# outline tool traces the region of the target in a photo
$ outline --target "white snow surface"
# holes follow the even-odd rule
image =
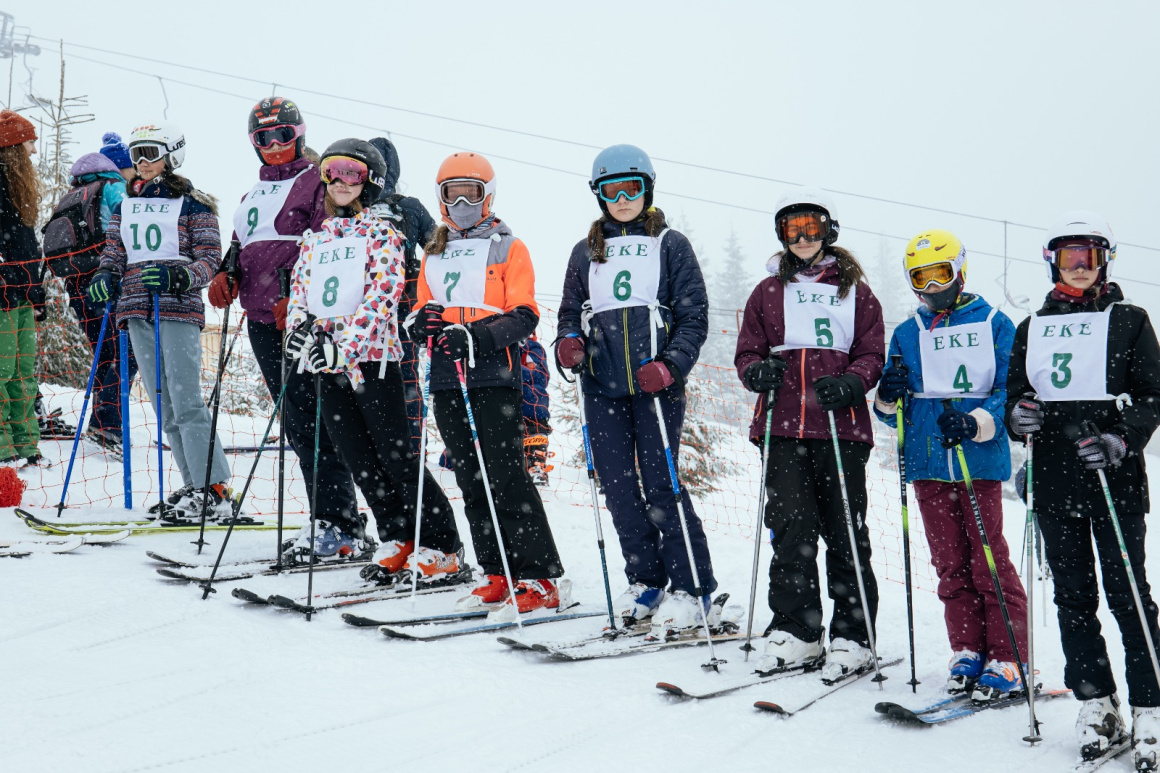
[[[215,531],[199,560],[189,534],[141,535],[108,547],[86,546],[70,554],[0,559],[0,771],[7,773],[97,773],[227,771],[411,770],[429,767],[475,771],[593,771],[625,766],[670,771],[767,769],[889,771],[1066,771],[1076,759],[1072,728],[1078,705],[1070,698],[1037,705],[1045,741],[1032,748],[1022,741],[1029,724],[1025,707],[987,713],[931,729],[894,726],[873,712],[880,699],[921,706],[940,695],[950,652],[912,496],[911,525],[916,578],[927,578],[914,593],[919,692],[911,694],[908,661],[890,670],[882,687],[865,678],[790,719],[754,711],[755,700],[792,701],[799,690],[777,682],[706,701],[675,702],[653,688],[661,680],[694,687],[719,678],[701,671],[705,647],[570,664],[544,661],[538,655],[509,651],[488,634],[434,642],[399,641],[342,623],[338,610],[322,611],[309,623],[299,614],[246,606],[229,596],[230,582],[204,602],[197,587],[160,579],[146,549],[211,563],[224,535]],[[592,513],[582,473],[564,464],[560,453],[552,488],[543,492],[555,536],[578,600],[601,607],[604,597]],[[750,528],[715,527],[708,533],[720,590],[747,604],[753,545]],[[885,569],[875,557],[881,592],[877,645],[884,658],[907,656],[905,586],[896,568]],[[896,486],[890,490],[892,447],[881,439],[871,462],[872,530],[894,533],[899,517]],[[1036,664],[1046,687],[1062,687],[1062,658],[1053,607],[1044,615],[1041,589],[1036,592]],[[56,467],[26,474],[30,487],[24,501],[57,502],[70,444],[47,442],[42,447]],[[273,556],[274,532],[237,532],[229,544],[226,558]],[[527,639],[570,638],[599,630],[600,617],[528,628]],[[238,582],[249,589],[299,596],[306,592],[304,574]],[[623,565],[611,520],[602,509],[614,595],[624,588]],[[73,500],[106,499],[118,489],[99,478],[89,483],[75,474]],[[1006,534],[1018,561],[1024,517],[1022,504],[1007,502]],[[765,599],[769,550],[763,545],[755,630],[758,635],[770,618]],[[63,520],[116,519],[128,514],[118,507],[68,508]],[[1123,655],[1115,622],[1101,610],[1114,668],[1122,683]],[[736,643],[718,645],[726,676],[749,670]],[[407,613],[408,600],[354,606],[349,611],[370,616]],[[358,583],[353,569],[316,575],[316,591]],[[34,535],[9,512],[0,513],[0,539]],[[742,513],[756,513],[756,477],[739,482],[754,494],[728,494]],[[420,598],[418,611],[446,611],[458,592]],[[441,470],[437,476],[453,497],[464,537],[468,532],[452,477]],[[237,484],[253,457],[233,456]],[[52,519],[54,507],[32,506],[34,513]],[[743,441],[720,452],[741,458]],[[715,502],[697,503],[709,521]],[[557,433],[558,450],[575,442]]]

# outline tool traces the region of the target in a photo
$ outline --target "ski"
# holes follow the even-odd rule
[[[946,697],[920,709],[910,709],[895,703],[883,702],[875,705],[876,712],[900,723],[928,726],[951,721],[976,714],[982,711],[1026,705],[1028,699],[1023,695],[1009,695],[992,701],[978,702],[971,700],[968,693]],[[1036,700],[1047,700],[1072,694],[1069,689],[1045,689],[1039,688],[1036,692]]]
[[[84,539],[84,544],[93,545],[106,545],[115,543],[123,540],[131,536],[132,532],[129,528],[124,530],[98,534],[88,534],[78,535]]]
[[[706,699],[728,694],[752,686],[815,672],[821,668],[821,663],[804,666],[798,666],[777,671],[764,673],[755,671],[743,676],[733,678],[723,677],[713,681],[714,686],[708,689],[696,690],[684,689],[671,682],[658,682],[655,688],[669,695],[684,699]]]
[[[849,675],[835,682],[828,684],[818,679],[822,689],[809,698],[799,701],[795,704],[783,704],[767,701],[758,701],[754,703],[754,708],[767,712],[791,716],[800,712],[837,691],[866,677],[874,675],[875,671],[872,667],[862,672]],[[897,665],[902,662],[903,658],[897,658],[889,661],[880,661],[879,670]]]
[[[307,609],[305,598],[295,599],[279,595],[273,595],[267,598],[268,603],[279,608],[303,613],[325,609],[336,608],[371,602],[407,598],[411,596],[410,584],[397,584],[390,586],[369,586],[351,589],[344,589],[315,595],[314,599],[322,599],[322,603],[312,604],[310,610]],[[473,569],[466,567],[459,572],[441,580],[422,583],[415,592],[416,597],[452,590],[473,581]]]
[[[269,605],[269,597],[268,597],[240,587],[235,587],[230,591],[233,597],[245,602],[262,605]]]
[[[391,638],[419,641],[431,641],[508,629],[517,627],[516,621],[502,621],[463,625],[444,625],[435,623],[425,630],[412,623],[404,626],[383,625],[378,628],[380,632]],[[520,622],[524,627],[547,623],[586,618],[606,614],[604,610],[581,610],[575,611],[559,611],[545,610],[546,614],[521,618]],[[580,605],[575,605],[569,609],[576,609]],[[527,615],[537,615],[532,612]]]
[[[134,535],[149,534],[195,532],[200,530],[200,525],[185,525],[167,526],[155,521],[147,521],[148,525],[137,523],[93,523],[76,526],[69,526],[44,521],[19,508],[14,511],[30,528],[42,533],[59,536],[64,535],[104,535],[115,534],[127,529]],[[277,524],[253,523],[234,524],[234,530],[252,530],[267,531],[277,529]],[[206,523],[205,531],[224,531],[231,528],[229,524],[215,523]],[[286,528],[299,528],[291,526]]]
[[[645,636],[651,631],[648,621],[624,628],[619,628],[614,631],[605,626],[603,633],[570,640],[548,642],[544,644],[560,649],[586,646],[590,644]],[[497,641],[512,649],[522,651],[536,651],[537,642],[529,642],[504,636],[497,637]]]
[[[206,567],[212,567],[212,563],[194,563],[180,559],[170,557],[155,551],[146,551],[146,555],[150,558],[166,565],[192,569],[196,569]],[[263,565],[272,565],[276,562],[272,559],[251,559],[245,560],[223,562],[220,566]]]
[[[7,557],[24,557],[33,553],[54,554],[64,553],[73,551],[85,544],[84,539],[80,537],[65,539],[0,541],[0,556]]]
[[[274,576],[307,572],[309,568],[307,565],[297,565],[290,567],[284,567],[279,570],[272,568],[259,568],[262,564],[249,571],[241,568],[244,564],[233,567],[236,571],[220,572],[213,578],[214,582],[233,581],[252,578],[258,576]],[[164,578],[169,579],[200,583],[209,581],[212,565],[196,567],[205,571],[199,572],[179,567],[159,567],[155,571]],[[353,560],[341,562],[315,564],[314,571],[318,572],[366,566],[371,559]]]
[[[118,526],[122,527],[155,525],[157,521],[146,520],[100,521],[78,521],[74,522],[46,521],[21,508],[15,508],[14,513],[17,517],[26,522],[39,523],[58,528],[74,528],[93,527],[106,528]]]
[[[1119,757],[1126,752],[1131,750],[1132,746],[1131,736],[1129,734],[1118,743],[1111,746],[1102,754],[1095,758],[1078,762],[1073,769],[1074,773],[1089,773],[1100,768],[1106,763],[1111,761]]]

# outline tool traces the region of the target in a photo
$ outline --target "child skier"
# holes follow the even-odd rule
[[[522,398],[518,343],[533,333],[540,317],[534,295],[534,274],[527,248],[494,213],[495,173],[488,160],[476,153],[458,152],[445,159],[436,174],[443,222],[426,248],[419,279],[412,339],[433,345],[430,385],[437,427],[447,447],[457,483],[462,491],[476,556],[487,576],[484,582],[457,605],[463,609],[502,605],[511,594],[519,612],[560,607],[561,595],[557,580],[564,572],[541,500],[524,464],[520,402]],[[501,538],[515,588],[510,590],[499,548]],[[459,374],[464,373],[474,427],[469,420]],[[487,469],[481,470],[473,435],[477,433]],[[496,535],[492,520],[492,503],[502,534]],[[490,499],[484,485],[484,472],[492,492]]]
[[[199,518],[204,500],[208,500],[207,518],[229,517],[233,509],[227,485],[231,474],[219,439],[215,441],[209,490],[202,489],[209,450],[211,415],[200,394],[201,356],[200,332],[205,320],[200,288],[207,286],[222,258],[216,201],[176,173],[186,154],[185,138],[174,124],[148,124],[132,130],[128,149],[140,176],[140,186],[117,206],[106,230],[106,243],[100,265],[86,291],[93,303],[108,303],[116,296],[117,325],[127,325],[131,342],[151,402],[158,399],[154,389],[157,368],[161,367],[161,413],[164,430],[185,487],[178,500],[157,509],[161,517],[172,522]],[[161,335],[161,363],[155,362],[155,334]],[[160,320],[154,319],[154,296],[160,296]]]
[[[1001,482],[1011,477],[1010,451],[1005,431],[996,432],[1005,412],[1007,370],[1015,330],[1009,318],[977,295],[964,292],[967,264],[963,243],[947,230],[928,230],[907,244],[903,268],[910,287],[922,303],[916,314],[894,329],[888,355],[902,357],[899,365],[888,364],[878,388],[874,406],[880,419],[895,427],[897,400],[904,399],[906,478],[913,483],[936,573],[952,652],[947,690],[952,693],[971,691],[973,700],[990,700],[1023,688],[1005,625],[958,460],[943,447],[943,441],[961,443],[1019,649],[1018,657],[1027,660],[1026,597],[1004,539]],[[954,407],[943,410],[943,399],[954,399]]]
[[[374,514],[383,544],[376,555],[375,579],[384,584],[393,582],[406,567],[428,581],[446,581],[463,574],[461,546],[450,503],[436,481],[412,450],[399,362],[402,356],[396,316],[405,274],[402,238],[388,221],[374,217],[369,210],[382,188],[387,166],[378,151],[361,139],[343,139],[332,144],[321,156],[319,171],[326,188],[326,218],[319,231],[306,237],[294,271],[287,321],[292,332],[285,347],[292,357],[307,357],[312,371],[321,382],[321,412],[329,433]],[[341,560],[367,554],[373,546],[355,513],[328,521],[318,518],[314,545],[307,526],[288,552],[293,560],[312,555]],[[420,541],[415,543],[419,475],[424,475]]]
[[[1147,311],[1126,302],[1119,286],[1109,281],[1117,244],[1107,221],[1091,211],[1066,213],[1048,230],[1042,251],[1054,286],[1040,310],[1018,325],[1007,383],[1007,426],[1013,440],[1033,440],[1029,482],[1054,583],[1065,664],[1064,682],[1082,702],[1075,729],[1083,758],[1097,757],[1126,737],[1115,682],[1097,615],[1099,600],[1093,537],[1108,605],[1120,628],[1125,654],[1136,771],[1157,771],[1160,745],[1160,692],[1140,617],[1146,617],[1152,643],[1160,642],[1156,610],[1145,575],[1145,515],[1150,508],[1143,450],[1160,422],[1160,350]],[[1106,497],[1111,497],[1144,609],[1137,609]],[[1105,475],[1110,493],[1100,485],[1099,470]]]
[[[735,355],[737,373],[748,390],[759,393],[749,437],[763,444],[769,398],[773,400],[765,521],[772,533],[769,603],[774,614],[759,670],[765,671],[825,661],[821,678],[832,681],[873,667],[869,628],[877,614],[878,592],[870,562],[865,471],[873,441],[866,392],[877,384],[883,366],[884,328],[880,304],[865,281],[863,269],[851,253],[835,245],[840,227],[832,205],[821,191],[803,188],[783,198],[776,207],[776,233],[783,247],[766,265],[772,275],[759,283],[747,301]],[[829,596],[834,601],[829,653],[825,649],[816,558],[818,535],[825,539]],[[857,557],[851,551],[830,421],[835,423],[849,502],[857,534]],[[864,588],[858,588],[855,560],[860,565]],[[865,620],[863,601],[872,619]]]
[[[649,156],[633,145],[613,145],[596,155],[589,184],[602,213],[572,252],[566,272],[555,353],[560,368],[580,373],[595,465],[620,541],[629,588],[613,602],[614,614],[630,623],[652,618],[653,634],[663,635],[700,628],[717,585],[703,528],[685,488],[680,488],[685,522],[681,521],[657,412],[658,404],[676,466],[686,404],[684,385],[708,333],[708,302],[704,280],[691,244],[684,235],[668,227],[663,212],[652,207],[656,176]],[[698,589],[682,530],[687,528],[700,585]]]

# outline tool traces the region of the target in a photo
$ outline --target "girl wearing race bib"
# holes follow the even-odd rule
[[[773,553],[770,570],[769,604],[774,614],[759,669],[769,671],[825,661],[821,677],[831,679],[873,668],[870,643],[854,562],[859,561],[872,626],[877,608],[877,586],[870,564],[865,469],[874,439],[865,394],[877,383],[883,367],[884,331],[881,306],[865,280],[863,270],[851,253],[834,245],[840,229],[832,204],[822,192],[802,188],[779,201],[775,223],[783,249],[766,264],[771,276],[758,283],[746,305],[734,359],[738,374],[748,390],[759,393],[749,437],[760,446],[764,440],[768,398],[773,399],[765,523],[770,528]],[[825,540],[829,596],[834,600],[829,653],[825,650],[823,618],[816,560],[819,535]],[[857,535],[858,557],[852,555],[828,412],[832,412],[840,445],[847,493]]]
[[[684,235],[667,227],[663,213],[652,206],[656,176],[647,153],[633,145],[615,145],[600,152],[593,165],[590,187],[603,213],[573,250],[567,268],[560,311],[556,355],[558,367],[580,373],[596,471],[621,544],[629,588],[613,602],[615,615],[631,623],[651,619],[656,633],[698,629],[717,585],[702,524],[683,485],[680,495],[700,589],[695,582],[657,414],[659,405],[676,467],[686,404],[684,385],[708,333],[708,300],[703,277],[691,244]]]
[[[306,236],[295,268],[286,324],[292,329],[286,349],[293,357],[307,357],[312,371],[321,382],[321,411],[326,428],[374,514],[382,545],[377,553],[374,573],[365,575],[386,585],[400,579],[401,571],[417,572],[421,582],[453,582],[463,571],[461,545],[450,504],[436,481],[412,449],[404,399],[397,311],[405,279],[402,237],[389,222],[371,215],[370,205],[382,190],[386,166],[378,151],[362,139],[343,139],[325,149],[318,168],[326,189],[326,218],[317,233]],[[308,524],[286,553],[291,560],[358,558],[373,548],[356,513],[337,513],[325,518],[319,513],[314,544]],[[414,543],[420,474],[424,475],[419,543]]]
[[[222,309],[238,298],[247,315],[247,334],[266,386],[273,397],[281,393],[284,358],[284,334],[289,298],[282,298],[278,275],[280,269],[292,270],[300,253],[302,234],[319,230],[327,214],[324,202],[326,188],[315,165],[304,156],[306,125],[297,104],[282,97],[267,97],[253,107],[248,118],[249,139],[262,163],[257,184],[240,201],[234,214],[232,242],[239,244],[235,276],[228,276],[224,262],[210,284],[207,295],[211,304]],[[286,435],[297,457],[307,495],[319,520],[333,523],[356,520],[358,511],[354,482],[325,426],[319,427],[318,478],[319,497],[314,497],[315,390],[311,374],[289,367],[283,404]]]
[[[457,483],[462,491],[476,557],[487,578],[457,605],[462,609],[504,605],[510,592],[482,474],[486,471],[514,588],[514,601],[519,612],[561,606],[562,565],[541,499],[524,464],[520,342],[534,332],[540,318],[534,295],[534,272],[527,248],[494,213],[495,174],[489,161],[476,153],[458,152],[447,158],[437,170],[442,223],[428,245],[419,276],[411,336],[432,349],[430,385],[438,429],[446,445]],[[467,393],[487,469],[481,471],[457,368],[465,370]]]
[[[1054,286],[1040,310],[1018,325],[1007,383],[1007,427],[1016,441],[1034,440],[1029,481],[1053,579],[1065,664],[1064,682],[1082,703],[1075,730],[1083,757],[1097,756],[1127,735],[1097,611],[1099,600],[1094,543],[1108,605],[1119,626],[1125,652],[1126,675],[1133,718],[1134,759],[1137,770],[1156,770],[1160,743],[1160,691],[1097,470],[1104,470],[1153,641],[1160,642],[1156,610],[1145,575],[1145,516],[1150,506],[1143,450],[1160,422],[1160,347],[1146,310],[1126,302],[1119,286],[1109,280],[1117,245],[1108,223],[1094,212],[1070,211],[1048,230],[1043,252]]]
[[[139,183],[116,208],[106,230],[106,243],[99,267],[86,290],[93,303],[116,302],[116,323],[127,327],[141,377],[151,401],[156,400],[155,333],[159,326],[162,345],[160,406],[163,427],[185,487],[155,510],[165,519],[176,522],[200,518],[203,500],[208,500],[207,518],[230,517],[233,508],[227,485],[231,474],[220,440],[215,441],[209,490],[202,490],[210,441],[211,415],[201,396],[201,331],[205,318],[200,289],[208,284],[222,258],[216,199],[194,188],[189,180],[175,173],[185,157],[185,138],[174,124],[149,124],[133,129],[128,148],[139,175]],[[153,320],[154,296],[160,296],[160,320]]]
[[[1016,656],[1012,650],[959,462],[943,445],[944,440],[962,445],[1021,657],[1027,661],[1026,596],[1004,538],[1001,482],[1011,477],[1010,452],[1006,433],[1000,430],[1006,405],[1007,369],[1015,331],[1012,321],[977,295],[965,293],[966,253],[960,240],[948,231],[932,230],[918,235],[907,244],[904,265],[907,280],[922,304],[914,315],[896,328],[890,342],[889,357],[901,356],[900,364],[886,366],[873,407],[881,420],[896,427],[897,400],[904,400],[906,479],[913,482],[935,570],[952,652],[947,690],[952,693],[971,691],[973,700],[989,700],[1022,688]],[[944,399],[954,399],[954,408],[943,410]]]

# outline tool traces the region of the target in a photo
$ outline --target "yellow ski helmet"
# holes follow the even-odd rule
[[[941,311],[951,308],[957,300],[965,284],[966,268],[966,254],[964,246],[956,236],[948,231],[937,229],[923,231],[907,244],[904,260],[904,271],[910,287],[923,302],[934,311]]]

